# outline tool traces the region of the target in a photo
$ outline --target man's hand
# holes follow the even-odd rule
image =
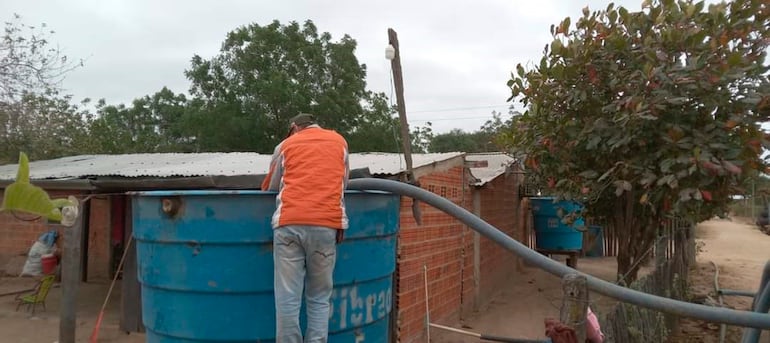
[[[344,240],[344,231],[346,230],[338,229],[336,233],[336,243],[339,244]]]

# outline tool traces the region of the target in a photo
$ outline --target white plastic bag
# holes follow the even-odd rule
[[[53,247],[49,246],[44,243],[40,241],[36,241],[32,246],[29,251],[26,261],[21,272],[21,276],[38,276],[42,274],[42,267],[41,256],[49,254],[53,252]]]

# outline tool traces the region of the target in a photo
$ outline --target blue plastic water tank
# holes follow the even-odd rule
[[[533,213],[536,244],[536,248],[547,250],[564,251],[573,250],[577,251],[582,249],[583,239],[583,232],[576,229],[585,227],[584,220],[581,216],[575,219],[571,224],[565,224],[559,214],[560,210],[564,214],[582,210],[583,206],[578,202],[562,200],[554,203],[554,197],[533,197],[529,199]]]
[[[270,223],[275,206],[275,193],[255,191],[154,191],[135,193],[132,198],[133,231],[137,250],[138,276],[142,292],[142,315],[148,343],[215,342],[273,342],[275,333],[275,312],[273,284],[272,230]],[[335,288],[332,297],[329,342],[387,342],[389,336],[393,275],[396,265],[396,242],[399,225],[400,197],[389,193],[347,191],[346,202],[350,225],[343,243],[338,246],[338,256],[334,273]],[[162,199],[174,199],[180,204],[178,213],[172,217],[162,211]],[[304,332],[305,313],[303,305],[301,319]]]
[[[586,238],[588,242],[585,253],[586,257],[604,257],[604,241],[603,230],[602,226],[594,225],[589,225],[588,228]]]

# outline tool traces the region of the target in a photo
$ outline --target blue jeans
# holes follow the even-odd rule
[[[307,327],[304,339],[305,343],[323,343],[327,342],[330,313],[330,299],[333,288],[333,280],[332,276],[336,260],[336,230],[318,226],[289,225],[273,229],[274,264],[274,282],[276,313],[276,343],[302,343],[303,339],[299,322],[299,315],[304,287],[307,313]]]

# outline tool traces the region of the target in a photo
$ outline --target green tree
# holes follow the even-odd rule
[[[502,138],[513,150],[526,157],[525,164],[533,176],[547,186],[554,196],[584,201],[590,214],[609,218],[620,232],[618,275],[628,275],[626,281],[635,281],[638,269],[637,262],[651,246],[661,225],[673,214],[696,222],[725,211],[730,195],[745,192],[740,187],[742,180],[757,170],[765,170],[767,163],[760,155],[770,144],[759,123],[770,120],[770,83],[768,79],[767,48],[770,43],[770,6],[763,0],[739,0],[711,5],[705,10],[703,1],[647,0],[641,12],[633,12],[610,4],[606,10],[591,12],[586,7],[573,28],[569,17],[550,29],[554,39],[546,48],[538,67],[526,71],[520,64],[509,83],[513,98],[519,97],[528,110],[517,120],[515,129],[506,132]]]
[[[72,97],[61,95],[61,82],[66,74],[83,63],[73,63],[59,50],[51,45],[50,38],[54,33],[43,24],[39,27],[30,26],[21,22],[21,16],[15,15],[12,21],[6,22],[4,30],[0,37],[0,163],[9,163],[18,159],[20,151],[26,151],[33,158],[43,158],[58,157],[71,152],[73,141],[81,132],[82,124],[76,106],[69,105]]]
[[[449,152],[465,152],[469,153],[490,151],[491,141],[492,137],[481,131],[467,132],[461,129],[453,129],[447,133],[437,134],[432,137],[429,147],[429,151],[438,153]]]
[[[352,149],[366,146],[374,148],[370,143],[376,141],[386,144],[380,149],[390,149],[392,140],[392,109],[381,104],[382,96],[366,91],[366,66],[359,64],[355,55],[356,41],[347,35],[335,43],[329,33],[319,33],[313,22],[308,20],[302,25],[295,22],[283,25],[277,21],[265,26],[254,24],[240,27],[228,34],[218,55],[208,60],[196,55],[186,73],[192,84],[190,91],[196,100],[188,120],[197,131],[191,132],[201,150],[240,150],[270,153],[275,145],[286,136],[289,119],[300,112],[315,113],[323,126],[334,129],[349,138]]]
[[[501,149],[496,139],[503,130],[510,126],[511,119],[505,120],[502,119],[501,113],[494,111],[492,113],[492,119],[487,120],[478,131],[468,132],[461,129],[454,129],[447,133],[439,134],[432,136],[429,147],[430,152],[458,152],[456,151],[471,153],[500,151]],[[509,115],[515,115],[514,111],[510,110]]]
[[[349,145],[350,152],[397,152],[401,151],[401,144],[399,122],[398,118],[392,115],[394,111],[393,107],[388,105],[388,101],[384,94],[371,94],[364,109],[363,120],[359,120],[358,125],[346,135]]]
[[[425,126],[415,126],[412,130],[410,137],[412,142],[411,147],[411,153],[428,153],[430,149],[431,142],[434,136],[431,122],[426,122]]]
[[[158,92],[136,99],[128,106],[123,104],[117,105],[108,105],[102,100],[98,103],[96,116],[89,121],[89,131],[91,142],[85,150],[95,153],[139,153],[162,152],[187,152],[195,150],[187,134],[194,129],[185,119],[191,109],[186,98],[183,94],[177,94],[165,87]]]

